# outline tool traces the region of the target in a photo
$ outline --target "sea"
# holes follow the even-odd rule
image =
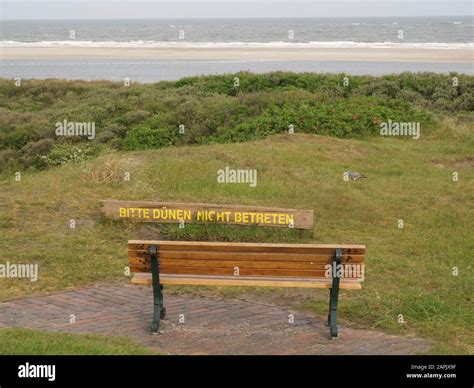
[[[430,48],[443,50],[458,49],[474,50],[474,25],[472,16],[444,17],[297,18],[207,19],[113,20],[5,20],[0,23],[0,77],[7,78],[39,79],[52,78],[95,80],[103,79],[122,80],[127,77],[139,82],[156,82],[162,80],[175,80],[187,76],[230,73],[248,71],[261,73],[278,70],[301,72],[314,72],[380,75],[410,71],[414,72],[429,71],[443,73],[454,72],[474,74],[473,63],[413,62],[328,61],[306,60],[200,60],[114,59],[11,59],[1,58],[1,48],[6,47],[66,47],[129,48],[133,47],[180,48],[227,48],[238,47],[271,48],[295,47],[302,48],[410,48],[419,49]]]

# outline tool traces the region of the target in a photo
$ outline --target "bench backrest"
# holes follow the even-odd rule
[[[343,276],[347,278],[360,278],[360,272],[351,270],[350,264],[364,264],[365,245],[290,244],[198,242],[176,241],[155,241],[136,240],[128,242],[128,254],[131,273],[151,273],[150,246],[154,244],[157,248],[161,274],[183,275],[240,276],[314,278],[327,278],[327,264],[333,264],[336,248],[340,248],[342,255],[341,263],[348,269]]]

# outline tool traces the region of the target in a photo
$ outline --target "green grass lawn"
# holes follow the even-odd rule
[[[342,139],[306,134],[278,135],[247,143],[171,147],[158,150],[110,153],[79,163],[72,163],[38,172],[24,172],[20,181],[15,181],[13,173],[2,174],[0,184],[0,208],[1,262],[39,263],[39,280],[33,283],[28,280],[0,279],[0,299],[5,299],[122,278],[125,283],[124,268],[127,264],[127,239],[146,238],[271,242],[357,243],[367,245],[366,278],[362,291],[343,291],[340,297],[340,322],[355,327],[380,330],[401,335],[426,337],[433,341],[433,353],[474,353],[474,315],[472,307],[473,283],[472,269],[473,235],[474,151],[472,126],[444,118],[438,125],[425,130],[420,140],[384,139],[380,138]],[[208,225],[189,225],[185,228],[117,223],[99,219],[99,203],[101,199],[147,200],[201,202],[315,209],[315,231]],[[48,348],[45,343],[56,335],[36,332],[30,341],[22,330],[0,331],[0,353],[84,352],[89,353],[139,352],[131,343],[94,336],[76,337],[60,334],[57,338],[57,347]],[[172,292],[212,293],[230,297],[248,296],[277,299],[320,316],[326,315],[328,294],[322,290],[311,291],[186,288],[175,287]],[[258,186],[217,184],[216,171],[226,166],[258,169]],[[342,180],[346,170],[362,171],[369,179],[354,182]],[[71,219],[77,221],[75,230],[68,227]],[[404,219],[404,229],[398,229],[398,219]],[[130,181],[123,181],[124,172],[130,172]],[[459,181],[453,181],[452,172],[459,172]],[[403,315],[406,324],[397,323],[399,314]],[[101,180],[102,172],[108,172],[109,180]],[[453,266],[459,269],[459,276],[453,276]]]
[[[54,333],[34,330],[15,328],[0,330],[0,354],[5,355],[136,355],[155,354],[135,344],[128,338],[120,337],[104,336],[93,334],[80,334]]]

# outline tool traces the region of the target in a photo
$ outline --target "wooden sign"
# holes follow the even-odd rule
[[[176,223],[193,223],[197,222],[227,224],[264,226],[271,227],[283,227],[301,229],[311,229],[313,225],[313,211],[264,207],[248,206],[222,205],[195,203],[153,202],[102,200],[100,204],[102,215],[113,220],[127,220],[143,222]]]

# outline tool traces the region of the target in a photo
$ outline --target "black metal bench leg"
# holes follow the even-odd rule
[[[337,276],[337,270],[340,268],[338,267],[341,263],[342,257],[342,253],[340,248],[336,248],[335,258],[333,264],[333,268],[336,267],[336,273],[333,273],[332,286],[330,290],[330,304],[328,318],[328,323],[330,327],[330,333],[332,339],[338,339],[337,314],[338,298],[340,281],[340,277]]]
[[[331,291],[330,303],[329,324],[330,328],[330,332],[332,339],[338,339],[337,314],[338,292],[338,288],[332,288]]]
[[[162,286],[160,286],[159,271],[159,262],[157,248],[155,245],[150,246],[151,268],[152,275],[153,295],[154,310],[153,311],[153,319],[151,327],[152,334],[157,334],[159,330],[161,316],[162,316],[163,309]]]
[[[330,326],[331,309],[331,306],[332,290],[330,287],[329,292],[329,302],[328,313],[326,326]]]
[[[166,317],[166,308],[164,306],[163,287],[164,289],[163,285],[160,285],[161,297],[160,302],[161,300],[161,309],[160,318],[163,319]]]

